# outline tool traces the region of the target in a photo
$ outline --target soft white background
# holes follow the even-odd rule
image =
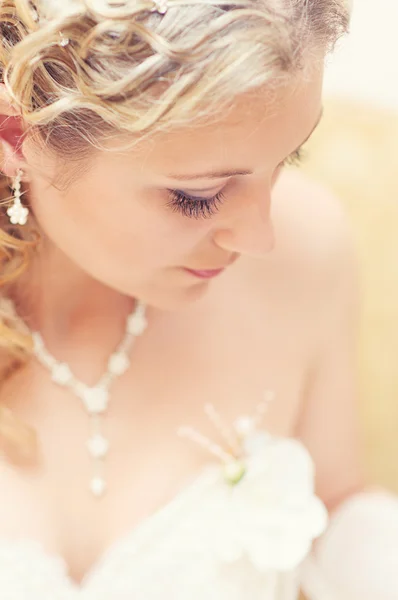
[[[341,42],[334,55],[328,60],[329,64],[326,75],[325,90],[327,95],[347,96],[351,98],[368,101],[379,106],[392,107],[398,110],[398,0],[354,0],[351,34]]]

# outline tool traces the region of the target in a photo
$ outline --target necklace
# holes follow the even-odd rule
[[[77,397],[81,400],[83,407],[87,412],[90,420],[90,435],[86,443],[87,449],[93,463],[93,473],[89,485],[90,492],[98,498],[104,495],[107,486],[104,476],[104,461],[109,452],[110,443],[103,433],[102,426],[103,416],[108,407],[110,398],[110,388],[114,380],[122,375],[128,370],[130,363],[129,353],[137,337],[143,334],[147,326],[147,321],[145,317],[146,307],[138,301],[134,310],[127,318],[125,334],[122,340],[108,360],[107,369],[94,387],[88,386],[76,378],[68,364],[55,359],[46,348],[42,336],[37,332],[32,333],[34,355],[40,364],[50,372],[52,381],[60,386],[67,388]]]

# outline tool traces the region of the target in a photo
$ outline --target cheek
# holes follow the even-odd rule
[[[39,223],[44,231],[61,250],[81,265],[94,261],[100,261],[112,268],[118,264],[122,269],[125,264],[130,270],[133,263],[142,269],[151,266],[155,268],[180,262],[181,257],[191,254],[193,250],[207,234],[209,227],[208,222],[191,220],[174,213],[159,197],[145,197],[144,193],[138,190],[130,191],[128,196],[116,191],[112,185],[112,191],[91,181],[74,186],[64,195],[54,189],[33,189],[33,196],[40,199],[34,207]]]
[[[167,206],[167,201],[159,200],[159,194],[147,194],[137,189],[127,197],[115,196],[111,203],[102,196],[97,196],[97,202],[90,202],[87,208],[87,225],[92,233],[92,238],[97,240],[101,244],[105,244],[108,251],[119,256],[127,256],[131,259],[147,264],[157,265],[161,266],[176,262],[183,256],[190,253],[206,234],[206,228],[198,221],[190,220],[175,213]]]

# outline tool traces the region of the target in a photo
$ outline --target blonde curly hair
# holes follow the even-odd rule
[[[305,66],[305,53],[322,48],[326,53],[348,26],[347,0],[169,0],[167,13],[160,14],[153,0],[0,0],[0,83],[4,84],[16,112],[21,118],[25,134],[42,149],[68,162],[68,169],[82,162],[93,149],[102,149],[111,138],[132,143],[143,136],[192,123],[192,119],[215,118],[230,107],[237,95],[260,87],[277,85]],[[34,227],[20,228],[10,225],[6,212],[12,193],[9,180],[0,174],[0,283],[4,286],[0,306],[0,350],[2,354],[0,380],[25,361],[30,352],[30,339],[6,298],[28,264],[37,245]],[[0,436],[10,436],[13,427],[3,425],[10,422],[10,413],[0,403]]]

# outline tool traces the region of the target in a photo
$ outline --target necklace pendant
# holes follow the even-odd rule
[[[98,459],[102,459],[108,454],[109,448],[109,441],[105,437],[100,434],[94,434],[87,442],[87,446],[89,453],[93,458]]]
[[[95,386],[91,387],[76,378],[68,364],[57,360],[48,352],[43,339],[39,332],[32,332],[33,352],[40,364],[50,372],[52,380],[55,384],[68,388],[81,402],[92,422],[91,434],[86,443],[86,447],[90,456],[93,460],[95,472],[88,486],[91,493],[94,497],[99,498],[103,496],[107,488],[107,482],[102,478],[103,462],[109,452],[110,444],[108,439],[102,434],[100,417],[107,411],[110,399],[110,388],[115,379],[123,375],[130,366],[130,358],[129,354],[136,337],[142,334],[148,325],[145,315],[145,305],[137,301],[133,312],[127,318],[125,333],[122,340],[108,360],[107,369]]]
[[[95,477],[91,480],[90,485],[90,489],[93,495],[98,498],[102,497],[104,495],[106,488],[106,484],[105,480],[100,477]]]
[[[107,410],[109,399],[109,394],[108,390],[100,387],[96,387],[92,388],[86,387],[81,392],[81,398],[86,409],[89,414],[93,415],[97,414],[101,414]]]

